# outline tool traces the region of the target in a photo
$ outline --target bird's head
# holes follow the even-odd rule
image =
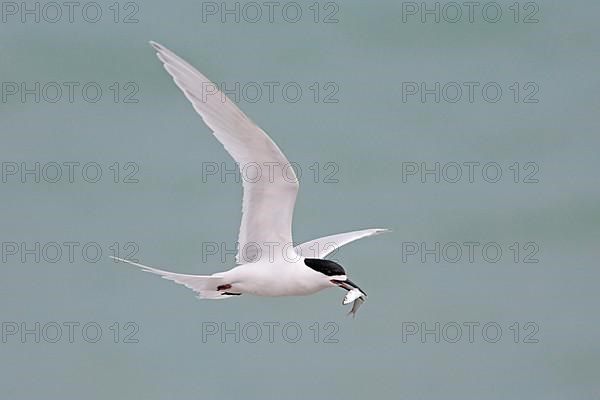
[[[362,289],[348,278],[344,269],[340,264],[330,260],[311,258],[305,258],[304,261],[305,265],[314,270],[324,275],[324,278],[327,279],[332,286],[338,286],[350,291],[353,288],[359,289],[362,293],[366,294]]]

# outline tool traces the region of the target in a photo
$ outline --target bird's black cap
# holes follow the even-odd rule
[[[316,271],[328,276],[346,275],[344,268],[340,265],[335,262],[330,260],[311,258],[306,258],[304,261],[305,265]]]

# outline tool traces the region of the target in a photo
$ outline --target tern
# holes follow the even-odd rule
[[[338,248],[353,241],[389,231],[388,229],[367,229],[322,237],[296,246],[292,244],[292,222],[294,206],[299,188],[298,179],[285,156],[278,147],[264,131],[254,123],[206,77],[188,63],[160,44],[150,41],[164,67],[210,129],[241,169],[248,164],[278,166],[275,174],[263,174],[259,179],[243,179],[242,218],[237,247],[236,266],[226,271],[206,276],[175,273],[115,257],[110,258],[133,265],[193,290],[201,299],[224,299],[245,294],[261,296],[281,296],[310,295],[330,287],[340,287],[348,291],[343,304],[355,301],[351,312],[353,316],[367,294],[349,279],[344,268],[340,264],[324,258]],[[270,251],[275,244],[276,251]]]

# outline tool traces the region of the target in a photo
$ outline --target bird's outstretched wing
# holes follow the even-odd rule
[[[191,65],[163,46],[154,42],[150,42],[167,71],[208,126],[242,170],[248,166],[261,173],[259,178],[253,173],[251,177],[246,177],[242,173],[243,191],[242,218],[238,241],[238,252],[236,258],[238,264],[255,262],[269,253],[269,246],[292,246],[292,225],[293,211],[299,186],[297,178],[289,162],[281,151],[265,132],[251,121],[248,117],[209,80]]]
[[[332,235],[312,240],[308,242],[299,245],[295,247],[296,253],[308,258],[324,258],[328,255],[344,245],[359,239],[391,231],[387,229],[375,228]]]

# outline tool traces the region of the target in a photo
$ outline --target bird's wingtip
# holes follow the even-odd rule
[[[160,51],[163,49],[163,46],[156,42],[152,40],[150,40],[149,43],[155,50]]]

